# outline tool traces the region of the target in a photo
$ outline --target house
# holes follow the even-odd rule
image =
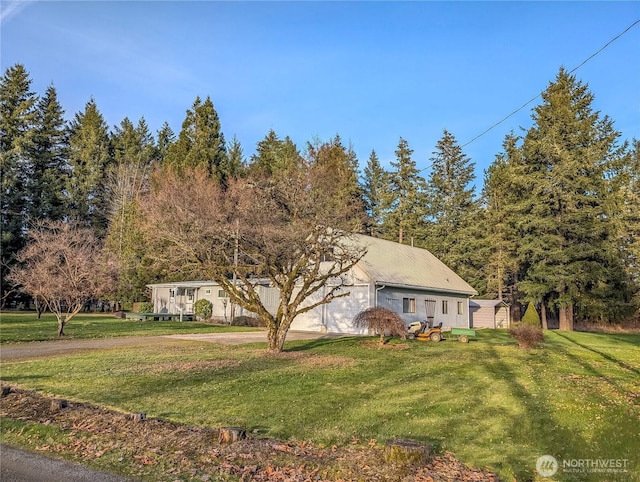
[[[386,307],[400,314],[407,324],[416,321],[430,319],[436,324],[442,322],[444,327],[470,327],[470,297],[478,294],[473,288],[427,250],[363,235],[356,235],[354,241],[367,249],[366,254],[346,277],[347,285],[341,289],[349,295],[335,299],[297,316],[291,326],[291,330],[355,334],[363,334],[364,330],[354,327],[352,321],[356,314],[365,309],[373,307]],[[230,303],[223,290],[213,281],[199,282],[166,283],[149,285],[152,290],[152,298],[155,312],[182,310],[186,313],[193,312],[193,304],[199,299],[205,298],[212,302],[214,317],[228,320],[230,315]],[[268,310],[276,310],[279,292],[266,283],[258,285],[261,298]],[[311,303],[324,295],[321,291],[307,301]],[[237,306],[235,315],[250,315]]]
[[[152,291],[151,300],[154,306],[154,313],[193,314],[195,302],[204,298],[212,303],[212,318],[225,322],[230,322],[232,317],[245,316],[250,316],[254,314],[238,306],[232,306],[229,297],[221,286],[214,281],[183,281],[152,284],[147,285]],[[263,304],[270,312],[275,312],[279,298],[277,289],[270,288],[268,280],[255,282]]]
[[[509,305],[501,300],[481,300],[470,300],[471,327],[476,328],[510,328],[510,318]]]

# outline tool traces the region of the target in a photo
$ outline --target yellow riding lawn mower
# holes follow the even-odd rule
[[[442,334],[442,321],[436,326],[432,326],[432,323],[425,321],[417,321],[410,324],[408,328],[408,336],[419,341],[425,341],[429,340],[437,342],[441,341],[443,339]]]

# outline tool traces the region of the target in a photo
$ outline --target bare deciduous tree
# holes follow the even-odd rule
[[[260,317],[268,328],[269,351],[278,353],[282,350],[286,335],[295,317],[337,297],[347,296],[345,276],[364,254],[365,249],[352,241],[349,234],[362,225],[358,215],[361,211],[356,202],[344,202],[339,193],[340,183],[321,167],[305,165],[281,176],[247,179],[232,182],[224,189],[202,171],[192,171],[178,175],[168,170],[159,171],[152,183],[152,192],[142,203],[149,256],[164,267],[164,272],[173,277],[211,279],[220,284],[234,302]],[[279,301],[275,313],[266,306],[260,296],[260,285],[266,283],[279,291]]]
[[[395,335],[400,336],[404,339],[407,334],[407,328],[405,323],[399,314],[383,307],[375,307],[364,310],[356,315],[354,319],[354,324],[356,327],[365,328],[380,335],[380,345],[385,344],[385,335]]]
[[[35,299],[44,302],[49,310],[55,314],[58,322],[58,335],[63,336],[65,326],[82,308],[85,303],[103,293],[112,280],[103,260],[101,246],[90,229],[63,222],[42,221],[29,231],[27,247],[18,254],[19,265],[11,271],[9,278]]]

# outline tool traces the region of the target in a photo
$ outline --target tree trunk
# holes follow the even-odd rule
[[[573,305],[569,305],[567,306],[563,306],[559,308],[559,329],[563,331],[574,331],[573,309]]]
[[[58,324],[58,336],[61,337],[65,335],[64,332],[64,327],[66,323],[65,321],[59,321]]]
[[[547,316],[546,306],[544,300],[543,300],[541,304],[541,313],[542,329],[547,331],[548,327]]]
[[[284,343],[289,327],[291,323],[283,321],[276,327],[269,327],[268,336],[268,351],[272,353],[281,353],[283,349]]]
[[[34,299],[34,303],[37,314],[37,319],[41,319],[41,316],[44,311],[46,305],[40,302],[37,297],[35,298]]]

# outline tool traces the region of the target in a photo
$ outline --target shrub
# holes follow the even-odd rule
[[[540,327],[523,324],[509,330],[509,334],[516,339],[520,348],[528,349],[533,348],[544,342],[544,335],[542,330]]]
[[[380,307],[376,307],[367,309],[357,314],[354,319],[354,326],[361,328],[366,328],[371,331],[380,335],[380,344],[384,344],[386,334],[391,336],[395,335],[400,336],[405,340],[407,333],[407,327],[400,315],[386,308]]]
[[[137,313],[152,313],[154,309],[154,307],[153,303],[149,302],[139,302],[134,304],[134,311]]]
[[[212,304],[209,300],[203,299],[199,299],[201,300],[196,301],[194,305],[194,312],[196,316],[200,319],[205,320],[210,319],[212,315]]]
[[[535,307],[533,303],[530,301],[523,317],[521,321],[523,325],[538,327],[542,326],[541,325],[541,320]]]
[[[232,320],[231,325],[234,326],[260,327],[265,327],[266,325],[260,318],[247,316],[237,316]]]

